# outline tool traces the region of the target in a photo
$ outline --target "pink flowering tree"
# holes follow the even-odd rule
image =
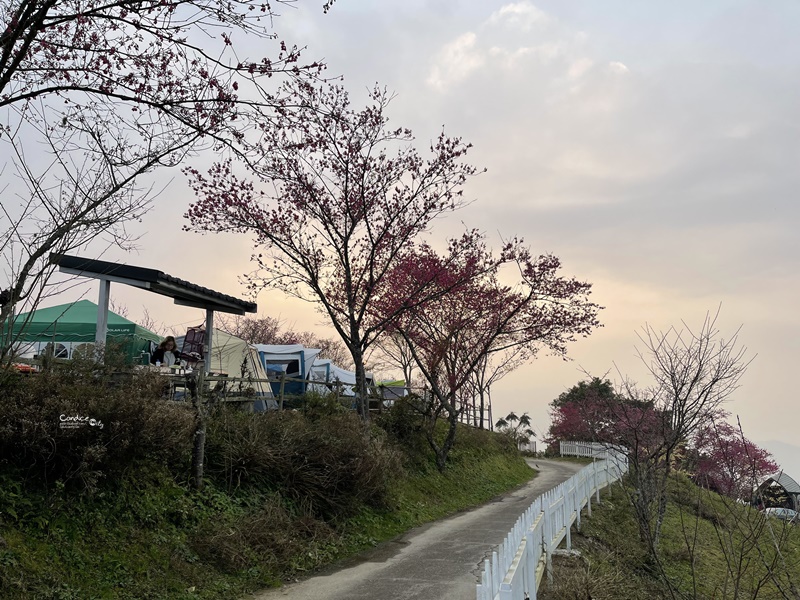
[[[321,65],[301,62],[299,50],[276,39],[273,9],[290,2],[252,3],[239,0],[86,0],[71,2],[20,0],[0,5],[0,141],[5,163],[0,173],[4,197],[0,211],[0,252],[4,264],[0,278],[0,336],[13,315],[33,308],[48,292],[53,268],[47,260],[50,253],[65,253],[84,247],[96,238],[126,248],[135,242],[127,225],[148,211],[156,190],[137,183],[146,173],[183,163],[186,158],[206,149],[249,157],[259,143],[256,125],[273,119],[282,104],[274,79],[317,78]],[[263,55],[247,59],[246,42],[256,43]],[[13,339],[0,339],[0,360],[10,351]]]
[[[473,232],[469,252],[455,253],[452,245],[449,254],[440,255],[429,248],[423,248],[399,266],[392,279],[402,288],[435,273],[435,285],[447,291],[399,312],[392,309],[401,298],[389,294],[381,300],[388,313],[395,313],[391,329],[406,340],[417,367],[428,388],[428,396],[421,399],[420,408],[424,416],[424,430],[439,469],[443,470],[455,440],[458,420],[464,408],[470,380],[474,372],[488,356],[513,349],[530,361],[541,349],[566,358],[567,345],[578,337],[588,336],[599,325],[597,314],[601,307],[589,301],[591,284],[560,276],[560,260],[552,255],[533,256],[518,240],[507,243],[497,255],[487,248],[479,236]],[[437,425],[444,420],[444,430]]]
[[[462,186],[477,170],[463,161],[470,145],[440,133],[430,144],[425,155],[416,150],[410,130],[389,125],[387,110],[392,97],[383,89],[372,90],[369,105],[361,109],[352,108],[349,96],[342,87],[294,82],[285,87],[287,107],[279,121],[260,124],[261,152],[256,161],[221,161],[206,173],[187,171],[197,199],[188,212],[189,229],[202,232],[229,232],[252,235],[258,248],[253,258],[259,269],[248,279],[254,292],[269,287],[318,305],[347,347],[355,367],[361,414],[368,419],[364,355],[397,315],[427,299],[432,279],[427,275],[400,283],[394,276],[397,266],[413,255],[420,236],[429,230],[434,220],[463,206]],[[387,312],[376,311],[376,299],[391,289],[399,301]]]
[[[587,381],[582,381],[563,393],[551,402],[551,424],[545,441],[549,446],[562,441],[573,441],[619,443],[618,405],[625,400],[616,393],[611,382],[595,377]]]
[[[740,427],[736,427],[720,418],[707,424],[698,431],[694,439],[694,446],[696,454],[696,464],[694,470],[694,476],[698,483],[729,497],[749,500],[753,490],[764,477],[778,471],[779,467],[771,457],[769,452],[753,443],[744,436]]]

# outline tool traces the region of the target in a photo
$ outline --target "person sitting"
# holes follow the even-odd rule
[[[167,336],[161,343],[151,356],[150,362],[158,367],[163,365],[169,367],[180,363],[175,340],[173,336]]]

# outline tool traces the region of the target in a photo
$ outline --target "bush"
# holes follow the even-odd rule
[[[386,432],[390,439],[402,447],[406,455],[412,464],[418,464],[428,462],[430,458],[430,450],[423,431],[423,417],[414,406],[415,395],[396,400],[389,409],[376,417],[375,423]]]
[[[293,514],[278,494],[263,499],[259,506],[228,522],[208,521],[192,536],[191,545],[201,558],[228,573],[235,573],[257,564],[262,570],[274,574],[283,574],[307,567],[317,566],[313,560],[307,565],[297,564],[299,560],[313,556],[314,552],[310,549],[332,543],[336,537],[334,530],[325,523],[301,512]]]
[[[397,472],[399,461],[380,430],[365,426],[354,413],[333,414],[323,419],[309,418],[299,412],[244,413],[223,406],[210,416],[206,442],[207,474],[223,481],[230,488],[246,485],[260,486],[287,494],[291,500],[307,508],[312,515],[333,519],[351,514],[363,503],[372,506],[384,506],[391,475]]]
[[[173,466],[185,465],[190,451],[194,422],[190,407],[167,402],[161,398],[163,379],[152,374],[119,373],[90,361],[74,361],[67,365],[31,376],[6,378],[0,381],[0,451],[6,466],[22,472],[30,483],[47,484],[57,482],[91,493],[101,478],[118,474],[126,470],[132,461],[153,460]]]
[[[305,417],[313,421],[333,416],[351,412],[335,394],[321,394],[314,392],[306,392],[302,397],[302,405],[301,410]]]

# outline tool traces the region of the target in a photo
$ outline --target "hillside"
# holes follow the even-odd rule
[[[546,586],[540,598],[544,600],[645,600],[665,598],[717,599],[726,600],[753,598],[764,600],[800,598],[800,526],[785,525],[780,521],[765,518],[755,510],[699,488],[680,475],[671,482],[669,506],[664,524],[660,563],[651,560],[639,539],[637,526],[631,512],[627,494],[631,491],[619,484],[602,494],[602,504],[595,507],[592,517],[583,521],[582,532],[572,535],[573,547],[581,556],[559,557],[554,560],[554,583]]]
[[[439,472],[418,432],[414,415],[397,408],[365,425],[355,414],[324,398],[308,399],[302,410],[255,414],[224,407],[214,409],[208,419],[204,488],[198,491],[189,487],[193,418],[190,406],[166,403],[159,396],[159,380],[135,380],[121,393],[99,383],[94,370],[87,377],[76,368],[68,375],[38,377],[27,382],[5,382],[0,412],[0,595],[4,600],[113,598],[118,599],[227,599],[298,576],[369,547],[423,523],[481,503],[530,479],[533,474],[507,436],[462,427],[445,473]],[[65,429],[58,426],[60,414],[91,415],[106,426]]]

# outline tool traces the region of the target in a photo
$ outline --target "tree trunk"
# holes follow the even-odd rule
[[[369,400],[366,379],[366,373],[363,358],[363,353],[360,347],[354,346],[351,350],[351,352],[355,367],[356,379],[356,394],[358,405],[358,412],[364,421],[369,421]]]
[[[204,418],[198,415],[196,422],[197,427],[195,432],[192,456],[192,484],[194,488],[200,490],[203,486],[204,462],[204,450],[206,435],[206,423]]]
[[[667,488],[668,480],[671,470],[671,459],[672,453],[667,451],[665,463],[663,470],[660,474],[661,478],[659,482],[658,492],[659,492],[657,512],[653,536],[653,545],[656,552],[659,549],[660,535],[667,507]]]
[[[192,486],[196,489],[202,489],[203,485],[204,465],[204,452],[206,436],[206,419],[202,396],[203,380],[202,374],[200,374],[194,386],[190,389],[193,405],[195,409],[195,433],[193,443],[191,473],[192,471]]]
[[[455,441],[457,428],[458,416],[458,411],[452,410],[448,412],[448,427],[446,436],[441,446],[436,452],[436,459],[437,467],[440,472],[444,472],[447,459]]]

